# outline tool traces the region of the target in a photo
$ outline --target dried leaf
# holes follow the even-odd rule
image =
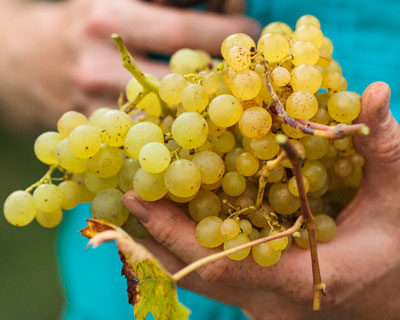
[[[92,239],[88,243],[95,248],[104,242],[115,241],[120,252],[121,261],[123,262],[122,273],[127,279],[127,287],[129,303],[133,305],[135,320],[145,320],[149,312],[157,320],[183,320],[188,319],[190,312],[186,307],[179,303],[174,282],[169,274],[155,257],[144,247],[135,241],[123,230],[104,221],[93,219],[87,219],[88,223],[87,227],[81,230],[82,235]]]

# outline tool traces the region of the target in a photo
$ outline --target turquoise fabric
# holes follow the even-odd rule
[[[396,118],[400,119],[400,81],[398,76],[400,72],[400,21],[399,16],[400,4],[398,0],[363,1],[359,0],[331,0],[317,1],[305,0],[301,1],[287,0],[272,1],[268,0],[250,0],[248,14],[258,19],[264,25],[272,21],[285,21],[293,27],[297,18],[306,13],[314,14],[320,19],[324,34],[333,40],[335,47],[333,56],[341,64],[350,89],[361,93],[369,83],[379,80],[387,82],[392,88],[392,111]],[[87,320],[132,319],[132,308],[127,302],[125,278],[120,276],[121,266],[114,244],[107,244],[95,250],[84,250],[88,240],[80,237],[77,231],[85,226],[84,218],[90,217],[89,205],[80,205],[79,207],[65,214],[59,235],[58,248],[62,279],[65,289],[67,304],[64,315],[64,320]],[[180,289],[178,294],[181,301],[192,310],[191,320],[225,319],[242,320],[247,319],[238,308],[223,305],[190,292]]]

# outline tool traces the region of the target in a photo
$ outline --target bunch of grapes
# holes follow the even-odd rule
[[[329,241],[335,235],[336,227],[333,217],[344,203],[345,195],[359,186],[364,158],[354,151],[350,134],[361,133],[367,128],[350,124],[361,113],[360,95],[348,90],[340,65],[332,59],[333,45],[321,32],[320,23],[314,16],[306,15],[297,20],[295,32],[287,24],[280,22],[271,23],[264,28],[257,44],[246,34],[233,34],[224,40],[221,47],[222,60],[213,60],[206,52],[188,49],[179,50],[170,59],[171,72],[160,81],[153,76],[134,71],[135,76],[127,85],[126,94],[119,99],[120,110],[103,107],[93,112],[89,118],[78,112],[67,112],[59,119],[56,132],[45,132],[37,138],[34,148],[37,158],[51,167],[45,176],[26,190],[13,192],[4,203],[4,215],[12,225],[25,226],[35,219],[44,227],[54,227],[61,221],[64,209],[71,209],[81,202],[91,202],[91,216],[125,228],[137,236],[147,236],[146,231],[121,203],[123,193],[132,189],[145,201],[156,201],[165,197],[179,204],[192,219],[197,222],[196,236],[200,244],[209,248],[223,246],[224,250],[286,230],[300,214],[299,190],[292,170],[293,166],[276,140],[278,134],[286,135],[298,154],[303,158],[302,176],[312,212],[316,215],[317,241]],[[251,253],[255,261],[262,266],[270,266],[278,262],[282,251],[287,250],[293,240],[299,247],[308,248],[307,229],[301,229],[294,236],[281,238],[233,253],[229,257],[234,260],[243,260]],[[61,178],[54,178],[55,169],[61,173]]]

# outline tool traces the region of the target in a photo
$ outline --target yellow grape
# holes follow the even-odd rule
[[[245,235],[249,236],[252,232],[253,228],[251,222],[249,220],[245,219],[241,219],[239,222],[241,232]]]
[[[137,170],[140,168],[140,164],[138,160],[133,158],[124,158],[122,166],[118,174],[118,185],[120,189],[124,192],[126,192],[133,189],[133,179]]]
[[[221,153],[225,153],[229,152],[233,150],[235,146],[235,138],[233,134],[229,131],[225,131],[222,135],[215,137],[211,137],[211,142],[215,151]]]
[[[309,24],[313,25],[318,28],[320,28],[320,21],[315,16],[311,15],[303,15],[297,20],[296,24],[296,28],[298,28],[302,25]]]
[[[314,192],[322,188],[325,184],[327,180],[327,173],[326,169],[319,161],[315,160],[307,160],[304,164],[302,171],[303,175],[308,179],[310,183],[310,187],[309,191]]]
[[[108,178],[113,176],[117,174],[122,166],[123,160],[123,153],[121,149],[109,146],[103,143],[99,151],[94,157],[90,158],[88,162],[88,166],[89,170],[97,176],[101,178]]]
[[[325,214],[320,214],[315,217],[316,229],[316,233],[317,241],[325,242],[330,240],[335,236],[336,232],[336,224],[335,220],[331,217]]]
[[[270,189],[268,197],[270,203],[273,209],[277,212],[283,215],[287,215],[291,214],[295,212],[299,209],[300,205],[299,198],[296,197],[289,191],[288,184],[280,183],[274,183]]]
[[[297,184],[296,178],[294,175],[289,181],[288,186],[289,190],[294,196],[299,197],[299,192]],[[303,177],[302,175],[305,192],[306,194],[309,190],[310,185],[308,180],[304,175]]]
[[[99,120],[102,116],[102,115],[108,111],[113,110],[110,108],[106,107],[102,107],[100,108],[95,110],[90,116],[88,122],[89,125],[96,127],[98,127],[99,121]]]
[[[224,173],[225,169],[224,162],[220,156],[214,152],[210,151],[203,151],[198,153],[193,157],[192,162],[199,168],[201,175],[201,182],[205,184],[211,184],[215,183],[221,179]]]
[[[258,41],[257,46],[258,50],[261,51],[265,58],[269,62],[278,62],[285,58],[288,54],[289,50],[289,43],[285,35],[277,33],[267,33],[262,35]]]
[[[62,138],[58,132],[49,131],[41,134],[35,141],[34,146],[34,152],[37,158],[42,162],[49,165],[57,163],[56,151],[57,145],[61,142]]]
[[[206,121],[200,114],[193,112],[185,112],[178,116],[175,120],[172,126],[172,133],[173,137],[178,144],[183,148],[190,149],[199,147],[206,141],[208,133],[208,126]]]
[[[139,161],[142,168],[149,172],[154,173],[159,173],[165,170],[169,166],[171,159],[170,151],[168,149],[163,143],[157,142],[151,142],[143,146],[139,154]]]
[[[224,94],[216,97],[211,101],[208,111],[211,121],[216,125],[220,127],[229,127],[233,125],[238,122],[243,112],[243,108],[239,100],[233,96],[228,94]]]
[[[328,38],[324,36],[323,39],[321,47],[321,49],[325,49],[326,50],[332,55],[333,51],[333,46],[332,41]]]
[[[240,195],[245,191],[246,187],[246,179],[241,175],[237,172],[233,171],[234,172],[229,172],[223,177],[222,182],[222,188],[224,192],[228,195],[233,196],[238,196]]]
[[[116,175],[112,176],[108,178],[101,178],[89,171],[84,172],[84,183],[86,188],[91,192],[95,194],[99,193],[102,190],[110,188],[116,188],[118,184],[118,176]]]
[[[348,150],[348,149],[352,148],[352,141],[351,137],[348,136],[341,139],[337,139],[333,141],[333,145],[334,145],[336,149],[344,151],[344,150]]]
[[[180,197],[176,196],[173,194],[169,192],[168,193],[168,198],[169,198],[173,201],[179,203],[187,203],[189,202],[197,196],[197,194],[193,195],[189,197]]]
[[[328,50],[324,49],[321,48],[319,52],[319,58],[317,62],[317,65],[322,66],[320,67],[324,68],[328,67],[332,59],[331,53]]]
[[[198,222],[206,217],[211,216],[218,216],[221,208],[221,202],[217,195],[213,192],[206,190],[200,190],[194,198],[190,200],[189,205],[189,212],[192,219]]]
[[[164,183],[164,178],[162,173],[154,174],[148,172],[142,168],[139,168],[136,172],[133,181],[133,187],[138,196],[144,200],[149,201],[154,201],[158,200],[162,198],[166,195],[168,191]]]
[[[281,22],[272,22],[264,27],[261,34],[263,35],[267,33],[272,33],[274,32],[288,35],[289,37],[293,32],[290,26],[285,23]]]
[[[276,141],[275,136],[276,135],[271,132],[266,135],[266,136],[256,139],[251,139],[250,146],[253,154],[258,158],[262,160],[267,160],[271,159],[277,155],[280,149],[279,145]]]
[[[246,48],[238,46],[234,46],[229,50],[228,55],[226,61],[229,66],[236,71],[242,71],[247,69],[250,65],[252,57],[250,51]]]
[[[299,237],[294,237],[294,238],[296,245],[300,247],[300,248],[307,249],[309,248],[309,241],[307,229],[301,229],[298,231],[300,235]]]
[[[143,90],[143,88],[139,82],[134,77],[127,83],[126,87],[125,92],[127,100],[131,102],[135,101],[136,99]]]
[[[261,266],[267,267],[271,266],[275,264],[280,260],[281,252],[276,250],[272,249],[268,243],[263,243],[252,247],[252,256],[255,262]]]
[[[238,172],[244,176],[252,176],[257,173],[257,172],[259,168],[259,161],[253,154],[249,152],[246,152],[239,155],[236,160],[236,168]]]
[[[177,104],[181,102],[182,91],[185,89],[188,84],[184,77],[180,74],[173,73],[167,75],[162,79],[160,83],[159,92],[160,98],[168,104],[171,105]]]
[[[52,228],[56,226],[61,222],[63,215],[62,209],[60,208],[50,212],[46,212],[38,211],[36,218],[37,222],[43,227],[48,228]]]
[[[245,235],[244,234],[240,234],[235,237],[236,238],[229,239],[224,242],[224,249],[225,251],[230,249],[244,244],[250,242],[249,238]],[[233,260],[238,261],[245,259],[249,254],[251,250],[251,248],[247,248],[241,250],[234,253],[229,254],[228,257]]]
[[[268,243],[272,250],[281,251],[285,249],[288,245],[289,244],[289,240],[288,237],[281,237],[283,238],[276,239],[269,242]],[[269,235],[271,236],[280,233],[277,231],[271,231]]]
[[[164,175],[164,181],[165,185],[169,192],[179,197],[189,197],[197,193],[201,185],[201,173],[199,169],[195,164],[188,160],[184,159],[180,159],[171,163],[171,164],[165,172]]]
[[[227,172],[236,171],[236,160],[239,155],[244,152],[245,152],[245,150],[241,148],[235,148],[235,149],[225,155],[225,159],[224,159],[226,170]]]
[[[66,138],[70,135],[69,134],[75,127],[88,124],[88,119],[81,113],[74,111],[69,111],[65,113],[59,118],[57,125],[58,132],[59,132],[62,138]]]
[[[56,151],[56,155],[58,163],[65,169],[70,172],[75,173],[82,173],[87,169],[88,165],[88,160],[76,157],[71,151],[69,146],[68,139],[63,139],[58,145]]]
[[[321,73],[315,66],[308,64],[302,64],[292,70],[290,83],[294,91],[299,91],[301,90],[309,92],[313,94],[316,93],[321,86],[323,78]]]
[[[320,48],[322,44],[323,39],[323,35],[320,29],[317,27],[311,24],[303,24],[305,25],[300,25],[295,31],[293,34],[293,41],[306,40],[313,42],[318,48]]]
[[[329,114],[327,110],[319,107],[316,113],[310,120],[310,121],[326,125],[329,123],[330,119],[330,118]]]
[[[255,98],[259,93],[261,89],[262,85],[262,81],[258,73],[254,71],[250,70],[245,70],[237,73],[234,77],[231,84],[231,88],[232,92],[236,98],[243,100],[249,100]]]
[[[192,73],[196,73],[204,69],[211,60],[209,56],[205,57],[200,51],[184,48],[177,51],[171,56],[170,63],[170,68],[171,72],[183,75]]]
[[[58,189],[61,191],[63,195],[63,199],[61,207],[66,210],[68,210],[72,209],[76,206],[77,206],[81,199],[81,187],[75,181],[69,180],[68,181],[64,181],[62,182],[58,185]]]
[[[281,87],[286,86],[289,82],[291,77],[290,73],[286,68],[279,66],[275,68],[274,68],[271,73],[271,76],[273,83],[279,87]]]
[[[192,112],[200,112],[204,110],[208,104],[208,95],[204,88],[200,85],[196,84],[190,84],[183,89],[181,98],[182,104],[187,111]]]
[[[29,224],[35,217],[37,213],[37,209],[34,202],[33,198],[31,194],[25,191],[13,191],[7,198],[4,204],[4,215],[7,221],[11,224],[15,226],[24,226]]]
[[[207,93],[208,95],[215,93],[218,89],[220,85],[221,81],[221,80],[217,73],[213,71],[210,72],[202,74],[204,75],[204,78],[202,82],[203,87]]]
[[[287,136],[291,138],[298,139],[304,136],[304,135],[299,129],[291,127],[291,126],[286,124],[282,124],[281,126],[283,131]]]
[[[203,247],[212,248],[218,247],[224,243],[224,238],[220,232],[220,228],[222,221],[219,217],[211,216],[205,218],[200,221],[196,228],[196,239]]]
[[[286,111],[291,117],[304,120],[308,120],[313,117],[316,113],[318,109],[318,102],[316,98],[312,93],[305,91],[296,91],[291,94],[288,98],[286,102]]]
[[[226,60],[228,56],[228,54],[231,48],[235,46],[239,46],[245,48],[249,50],[254,47],[255,49],[255,42],[248,35],[241,33],[237,33],[229,36],[224,40],[221,46],[221,51],[222,57]]]
[[[51,212],[59,209],[63,202],[63,194],[61,190],[57,186],[53,184],[40,184],[34,191],[32,196],[34,203],[36,207],[39,211],[47,212]]]
[[[226,130],[226,128],[224,127],[220,127],[214,124],[210,118],[208,117],[206,120],[208,125],[209,131],[208,135],[212,137],[216,137],[222,135]]]
[[[230,218],[226,218],[222,223],[220,229],[221,233],[224,237],[225,239],[229,239],[234,238],[239,235],[240,231],[240,226],[239,222],[234,219]]]
[[[272,120],[271,116],[268,111],[263,108],[259,107],[252,107],[247,109],[243,112],[239,121],[239,128],[241,133],[245,136],[251,138],[260,138],[266,135],[269,131],[272,125]]]
[[[158,95],[153,92],[151,92],[147,94],[137,103],[136,107],[145,111],[148,116],[152,117],[159,118],[161,114],[161,103],[159,98]],[[159,119],[155,119],[156,121]]]
[[[317,63],[319,58],[320,53],[318,48],[315,44],[310,41],[302,40],[298,41],[296,41],[292,46],[291,51],[293,58],[292,62],[296,66],[298,66],[304,64],[310,64],[312,65]]]
[[[312,136],[306,136],[302,138],[301,137],[300,141],[304,147],[305,151],[305,157],[306,159],[315,160],[322,158],[328,152],[329,146],[329,141],[328,139],[324,137]]]
[[[351,165],[351,164],[350,160],[346,159],[339,159],[334,163],[333,168],[333,169],[336,175],[342,178],[346,178],[350,176],[353,172],[353,168]]]
[[[283,166],[279,165],[277,167],[270,172],[267,178],[268,182],[276,183],[281,181],[284,175],[284,171],[285,173]]]
[[[80,158],[89,158],[93,156],[100,150],[101,142],[100,133],[98,129],[94,127],[87,125],[83,125],[73,129],[70,134],[68,140],[69,146],[72,153],[76,156]]]
[[[342,122],[350,122],[356,119],[360,113],[361,109],[361,101],[360,97],[357,93],[349,91],[342,91],[336,93],[332,95],[328,101],[328,111],[330,115],[335,121]]]
[[[98,124],[102,141],[113,147],[119,147],[124,145],[125,137],[130,128],[133,126],[133,122],[131,118],[125,113],[121,111],[117,110],[111,110],[104,113],[100,118]]]

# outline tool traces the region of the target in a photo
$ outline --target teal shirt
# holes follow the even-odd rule
[[[400,4],[398,0],[363,1],[359,0],[328,0],[320,1],[306,0],[300,1],[290,0],[249,0],[248,14],[265,25],[273,21],[283,21],[294,27],[297,18],[304,14],[313,14],[320,19],[323,33],[332,40],[335,47],[333,56],[342,66],[344,75],[348,81],[349,89],[361,93],[369,83],[380,80],[388,83],[392,89],[391,109],[395,117],[400,118],[400,43],[400,21],[399,16]],[[88,240],[80,237],[77,231],[86,225],[84,219],[90,216],[89,205],[81,205],[75,209],[66,213],[60,229],[58,245],[59,259],[67,303],[64,314],[64,320],[88,320],[133,319],[132,306],[128,304],[125,278],[120,276],[121,264],[114,244],[106,244],[97,249],[84,250]],[[242,320],[247,319],[238,308],[224,305],[182,289],[178,289],[179,300],[192,310],[191,320],[225,319]]]

